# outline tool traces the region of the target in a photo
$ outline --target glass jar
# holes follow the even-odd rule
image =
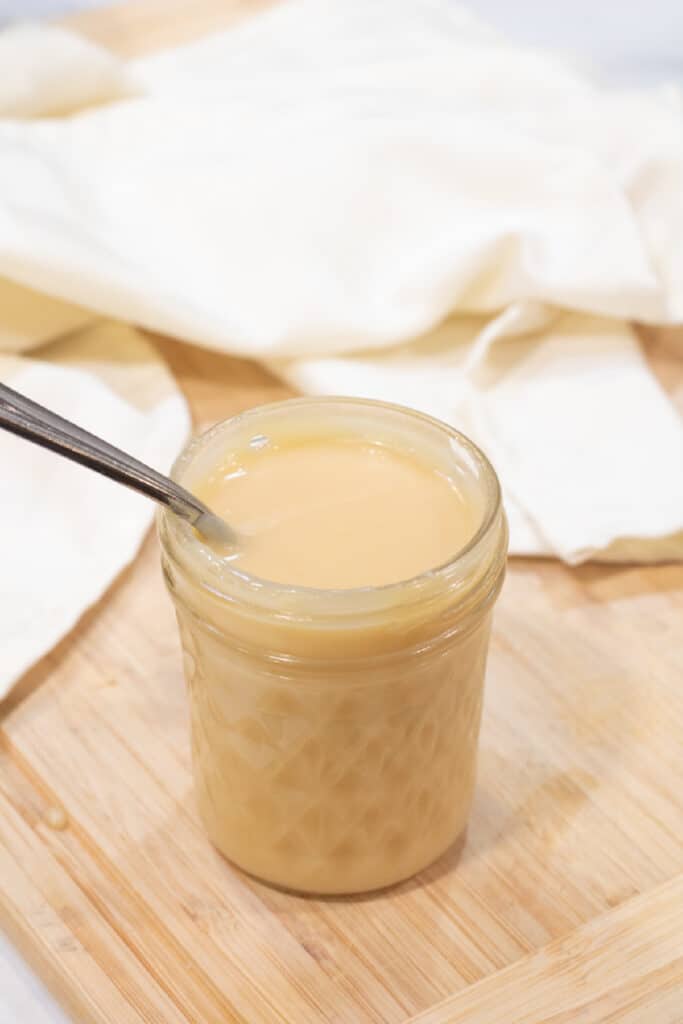
[[[478,528],[468,545],[444,565],[399,584],[334,591],[284,585],[253,577],[217,556],[188,525],[164,510],[159,515],[163,570],[176,609],[191,707],[193,763],[200,814],[211,840],[230,861],[259,878],[288,889],[321,894],[361,892],[393,884],[430,864],[464,832],[473,791],[484,676],[492,608],[503,580],[508,533],[496,475],[486,457],[467,438],[438,421],[397,406],[351,399],[309,398],[259,407],[222,423],[190,443],[175,465],[172,477],[190,489],[218,463],[226,450],[284,436],[353,436],[394,445],[449,475],[476,510]]]

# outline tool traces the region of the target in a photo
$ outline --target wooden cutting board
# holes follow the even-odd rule
[[[680,1024],[683,1020],[683,567],[567,569],[553,562],[513,560],[497,613],[489,668],[478,791],[466,847],[395,890],[369,898],[322,901],[283,895],[244,877],[210,848],[196,817],[190,772],[187,711],[173,613],[161,584],[155,539],[150,537],[133,566],[58,648],[29,673],[0,712],[0,920],[76,1019],[99,1024],[312,1022],[466,1024]],[[123,54],[140,53],[217,28],[256,5],[214,0],[142,0],[78,17],[72,24]],[[192,404],[198,426],[286,393],[282,385],[255,366],[157,338]],[[661,333],[648,339],[649,353],[668,391],[683,400],[683,363],[672,354],[683,338]]]

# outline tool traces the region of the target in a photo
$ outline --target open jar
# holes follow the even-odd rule
[[[216,555],[187,524],[163,510],[158,521],[164,574],[176,608],[191,706],[193,763],[200,814],[211,840],[229,860],[253,875],[280,887],[323,895],[360,892],[388,886],[419,871],[441,855],[465,830],[475,781],[476,755],[492,607],[503,582],[508,533],[496,475],[486,457],[464,436],[436,420],[396,406],[352,399],[310,398],[262,406],[220,424],[190,443],[173,468],[173,477],[191,491],[228,450],[237,450],[262,437],[341,436],[390,443],[448,476],[476,513],[476,528],[470,541],[444,564],[406,581],[381,586],[328,590],[271,582],[251,575]]]

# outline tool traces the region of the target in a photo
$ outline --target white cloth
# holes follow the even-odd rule
[[[676,324],[683,319],[683,106],[675,89],[646,93],[605,91],[549,56],[510,44],[447,0],[291,0],[228,31],[125,67],[91,46],[49,29],[32,30],[38,71],[26,76],[27,36],[16,30],[0,42],[0,276],[58,300],[44,306],[8,299],[0,316],[0,349],[16,351],[87,323],[89,312],[158,329],[214,348],[261,359],[305,391],[378,396],[421,408],[464,428],[488,450],[501,474],[512,525],[512,551],[580,560],[590,557],[656,559],[683,556],[683,431],[680,419],[652,377],[627,321]],[[176,394],[147,411],[92,400],[99,386],[93,371],[81,413],[91,427],[163,464],[181,441],[186,413]],[[41,650],[93,599],[136,546],[132,532],[60,620],[51,617]],[[15,382],[57,407],[76,393],[53,361],[50,380],[11,357]],[[69,530],[73,504],[33,482],[28,495],[61,512],[61,529]],[[87,512],[78,529],[83,550],[96,551],[100,516]],[[26,536],[16,516],[9,524],[20,550]],[[16,115],[73,111],[67,116],[21,120]],[[33,590],[24,592],[25,617],[36,604]],[[56,572],[79,556],[75,543]],[[30,581],[15,555],[13,572]],[[13,671],[31,659],[27,647]]]
[[[100,104],[136,92],[135,82],[129,71],[113,55],[87,41],[55,25],[25,23],[11,26],[0,33],[0,117],[20,118],[65,115],[90,105]]]
[[[134,556],[153,516],[152,502],[106,479],[8,433],[0,432],[0,504],[2,511],[0,543],[0,699],[17,678],[64,635]],[[121,325],[100,321],[41,348],[36,357],[0,355],[0,380],[153,466],[167,471],[188,433],[189,419],[183,397],[150,343],[139,332]]]
[[[147,499],[0,430],[0,509],[0,699],[35,661],[48,651],[72,626],[134,556],[153,516],[153,506]],[[187,405],[153,346],[137,329],[93,318],[93,312],[0,279],[0,380],[160,469],[167,471],[189,431]],[[0,116],[28,116],[61,112],[132,92],[132,81],[126,69],[105,52],[56,28],[20,27],[0,34]],[[6,198],[8,209],[17,194],[12,191]],[[6,236],[0,225],[0,245]]]
[[[683,317],[682,105],[677,92],[659,92],[650,96],[602,93],[549,58],[505,43],[445,0],[294,0],[224,33],[135,64],[133,73],[147,94],[59,120],[3,124],[0,134],[0,271],[20,282],[80,304],[221,349],[265,357],[389,346],[429,329],[450,312],[493,314],[515,301],[530,299],[611,317],[668,322]]]

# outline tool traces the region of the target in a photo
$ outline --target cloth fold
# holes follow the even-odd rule
[[[83,611],[100,597],[122,568],[132,560],[152,519],[153,503],[115,483],[10,434],[0,431],[2,529],[0,533],[0,602],[2,650],[0,661],[0,695],[75,624]],[[81,328],[37,350],[35,356],[0,355],[0,380],[158,469],[167,471],[188,433],[189,419],[184,399],[151,344],[137,331],[124,325],[100,322]]]
[[[136,85],[129,69],[105,50],[55,25],[36,23],[19,23],[0,32],[0,117],[19,118],[62,116],[135,93]]]
[[[14,436],[0,431],[0,462],[2,466],[0,552],[0,699],[32,664],[62,638],[135,555],[153,516],[153,504],[137,494]],[[0,380],[164,472],[168,469],[190,431],[187,405],[153,345],[135,328],[94,317],[93,310],[60,299],[58,288],[36,289],[19,285],[10,275],[0,281]],[[22,118],[62,117],[134,94],[136,87],[130,69],[106,51],[53,25],[19,25],[0,33],[0,134],[22,126]],[[10,179],[0,218],[0,248],[6,254],[13,217],[21,216],[19,191]],[[7,170],[9,153],[0,142],[0,166]],[[49,121],[30,121],[37,130]]]
[[[420,408],[464,429],[489,452],[501,477],[511,521],[511,551],[581,561],[591,557],[650,561],[683,557],[683,425],[650,371],[629,322],[677,325],[683,318],[683,102],[677,89],[610,91],[551,55],[511,43],[448,0],[288,0],[226,32],[129,64],[58,29],[35,27],[0,33],[0,355],[0,376],[49,404],[78,412],[91,427],[166,469],[187,430],[187,409],[143,335],[113,322],[135,323],[222,351],[259,359],[304,391],[378,397]],[[40,542],[62,553],[51,568],[56,580],[71,560],[74,583],[59,617],[41,605],[46,626],[32,656],[42,653],[131,557],[149,515],[121,511],[121,542],[96,559],[104,506],[112,508],[108,484],[77,508],[85,472],[60,492],[46,465],[30,480],[27,448],[10,438],[3,487],[23,486],[23,500],[55,509],[55,533]],[[5,520],[17,551],[9,553],[0,610],[21,592],[28,625],[38,567],[24,577],[16,552],[31,543],[18,513]],[[141,362],[160,386],[156,402],[140,408],[134,384]],[[32,659],[28,641],[3,676],[5,683]],[[108,364],[125,348],[115,387]],[[97,566],[76,596],[84,564]]]

